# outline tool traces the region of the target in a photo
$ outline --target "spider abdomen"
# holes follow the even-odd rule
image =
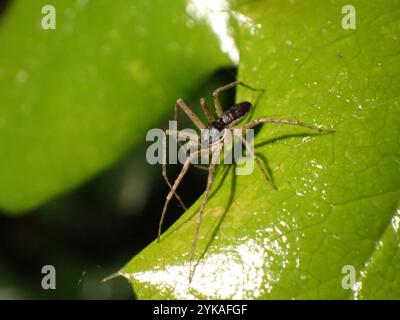
[[[227,126],[240,119],[248,113],[251,107],[251,103],[246,101],[234,105],[224,112],[221,117],[211,123],[210,125],[215,128],[219,130],[224,130]]]

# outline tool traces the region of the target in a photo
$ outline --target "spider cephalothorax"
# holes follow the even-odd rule
[[[255,89],[239,81],[235,81],[217,89],[213,93],[213,99],[217,116],[216,120],[203,99],[200,100],[200,105],[209,123],[206,127],[203,123],[183,101],[182,98],[178,100],[175,106],[175,121],[178,121],[178,111],[180,107],[201,132],[201,149],[196,151],[189,155],[185,162],[181,171],[173,185],[170,182],[167,176],[166,163],[163,161],[163,176],[167,183],[170,189],[165,202],[160,221],[158,231],[158,242],[160,239],[163,223],[168,204],[174,195],[184,208],[186,208],[176,191],[180,183],[194,159],[211,155],[211,161],[208,167],[208,174],[207,185],[205,190],[198,217],[190,255],[190,279],[192,275],[191,265],[196,246],[203,214],[208,198],[209,192],[213,183],[215,171],[227,131],[236,129],[240,129],[243,132],[258,125],[267,123],[300,126],[326,133],[335,132],[331,130],[322,129],[316,126],[295,120],[267,118],[259,118],[251,121],[240,127],[233,127],[240,122],[249,112],[252,106],[251,102],[243,102],[236,104],[223,112],[219,97],[221,92],[240,85],[254,91],[265,91],[261,89]],[[262,164],[243,137],[239,135],[240,141],[253,159],[267,181],[276,189],[275,185],[268,175]],[[179,134],[179,130],[172,132],[165,130],[165,136]],[[164,147],[163,159],[166,159],[166,147]]]

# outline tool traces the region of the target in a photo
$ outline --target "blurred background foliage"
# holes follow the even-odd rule
[[[0,3],[0,209],[0,298],[67,298],[86,299],[133,298],[132,291],[124,279],[103,283],[99,281],[116,270],[154,239],[164,197],[167,189],[161,176],[161,167],[148,165],[145,158],[145,132],[152,127],[166,127],[177,98],[181,96],[197,106],[199,98],[220,84],[234,79],[233,61],[221,50],[221,45],[203,14],[201,2],[195,1],[99,1],[77,0],[34,1],[12,0]],[[202,171],[190,173],[180,192],[188,204],[193,202],[203,190],[199,184],[204,178]],[[57,273],[57,290],[44,291],[41,287],[41,267],[47,264],[55,265]],[[57,30],[41,29],[42,7],[51,3],[56,8]],[[177,217],[171,213],[166,227]],[[180,207],[170,212],[180,213]],[[171,175],[178,168],[171,167]]]

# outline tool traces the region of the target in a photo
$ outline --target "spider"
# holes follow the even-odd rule
[[[204,210],[208,200],[210,190],[213,184],[216,169],[226,135],[224,134],[228,130],[240,129],[244,132],[257,126],[263,124],[278,124],[300,126],[315,130],[321,133],[331,133],[335,130],[320,128],[316,126],[295,120],[267,118],[259,118],[251,121],[245,124],[241,127],[235,127],[249,112],[252,107],[251,103],[246,101],[235,104],[225,111],[223,111],[219,96],[223,92],[239,85],[254,91],[265,91],[262,89],[256,89],[245,84],[238,80],[218,88],[213,93],[213,100],[217,117],[215,118],[206,103],[204,98],[200,98],[200,106],[209,123],[205,125],[187,105],[182,99],[178,99],[175,105],[175,121],[178,122],[178,112],[180,108],[201,132],[201,139],[202,143],[200,149],[190,154],[185,161],[179,174],[172,185],[167,175],[166,160],[166,136],[175,136],[184,131],[176,130],[177,131],[166,130],[163,142],[163,162],[162,174],[170,189],[165,201],[158,228],[158,235],[157,240],[159,243],[163,224],[168,205],[173,196],[177,199],[185,211],[186,207],[181,198],[177,193],[177,188],[188,170],[193,161],[197,157],[209,157],[211,154],[211,161],[208,167],[208,175],[206,187],[197,218],[196,226],[189,260],[190,264],[189,279],[191,279],[192,273],[192,262],[194,255],[198,238]],[[239,136],[240,141],[257,165],[265,179],[271,184],[274,189],[277,189],[274,183],[268,176],[259,159],[252,150],[247,142],[244,138]]]

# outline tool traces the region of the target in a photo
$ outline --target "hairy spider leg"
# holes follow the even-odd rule
[[[246,140],[246,139],[241,136],[238,136],[242,144],[249,153],[251,156],[255,161],[257,165],[257,166],[268,183],[276,190],[277,190],[277,187],[273,181],[272,178],[269,177],[267,172],[259,159],[253,151],[251,147]]]
[[[180,107],[191,120],[196,126],[199,130],[206,128],[202,121],[198,118],[194,112],[188,107],[182,99],[178,99],[175,105],[175,121],[178,122],[178,111]]]
[[[169,180],[167,173],[167,149],[166,142],[167,136],[169,133],[167,129],[165,132],[164,130],[163,141],[163,147],[162,145],[163,151],[162,171],[162,173],[163,177],[170,189],[172,188],[172,185]],[[179,202],[182,207],[186,212],[187,208],[181,198],[176,191],[174,194],[176,198]]]
[[[159,243],[160,239],[161,233],[166,211],[169,203],[177,189],[181,181],[188,170],[191,161],[197,156],[198,156],[199,151],[195,151],[197,152],[192,153],[186,160],[178,176],[170,190],[167,196],[161,216],[159,224],[157,240]]]
[[[199,129],[205,128],[205,126],[201,121],[191,110],[184,102],[182,99],[178,99],[175,105],[175,120],[178,127],[178,111],[180,107],[185,113]],[[166,142],[167,141],[163,140],[163,157],[162,174],[166,182],[171,190],[172,186],[170,182],[167,174],[166,155]],[[187,208],[180,197],[179,196],[175,191],[174,194],[177,199],[180,203],[184,210],[187,210]],[[173,135],[173,133],[167,130],[165,133],[167,135]],[[179,145],[181,146],[180,142],[178,141]]]
[[[299,126],[311,129],[323,133],[333,133],[336,131],[332,129],[327,129],[321,128],[317,126],[299,121],[297,120],[279,119],[269,118],[260,118],[252,121],[248,123],[243,126],[243,129],[248,129],[253,128],[258,125],[267,123],[280,124]]]
[[[266,118],[260,118],[252,121],[244,125],[242,128],[244,131],[248,129],[254,128],[255,126],[267,123],[281,124],[305,127],[323,133],[330,133],[335,132],[335,130],[319,128],[319,127],[306,123],[295,120],[280,119]],[[255,160],[258,167],[261,171],[268,182],[276,189],[277,188],[272,179],[268,178],[268,176],[266,172],[262,166],[261,163],[251,149],[246,140],[241,137],[239,137],[247,150]]]
[[[165,131],[167,135],[178,137],[179,134],[185,132],[185,134],[190,137],[190,143],[194,142],[195,146],[198,146],[199,142],[198,141],[198,136],[196,135],[192,135],[192,133],[188,131],[182,130],[168,130],[168,129]],[[195,164],[192,163],[192,167],[193,166],[200,169],[208,171],[208,166],[205,165]],[[179,147],[182,147],[181,141],[178,140]]]
[[[222,106],[219,98],[219,94],[232,88],[236,86],[240,85],[253,91],[260,91],[264,92],[264,89],[257,89],[247,85],[240,81],[235,81],[233,82],[218,88],[213,92],[213,99],[217,115],[220,117],[222,116],[223,112]]]
[[[196,227],[192,243],[192,247],[189,260],[189,283],[191,282],[193,274],[192,269],[192,264],[197,243],[201,224],[205,207],[208,201],[209,193],[210,190],[214,181],[215,171],[218,164],[218,160],[220,156],[223,145],[219,142],[216,146],[215,150],[212,146],[206,151],[211,152],[212,156],[211,162],[208,169],[208,173],[207,184],[203,197],[201,205],[200,210],[197,217]],[[203,152],[207,150],[204,149]]]
[[[177,129],[179,129],[178,124],[178,111],[180,107],[196,126],[200,130],[205,128],[205,126],[202,122],[195,114],[184,102],[182,99],[178,99],[176,103],[175,108],[174,120],[176,121],[177,125]],[[200,99],[200,105],[204,113],[208,120],[212,119],[212,115],[207,105],[206,104],[204,98]],[[193,164],[194,167],[204,170],[208,170],[208,167],[206,167],[199,165]],[[181,147],[182,145],[180,141],[178,141],[179,146]]]
[[[215,120],[213,115],[210,110],[204,98],[201,98],[200,100],[200,104],[201,108],[207,119],[210,123]]]

